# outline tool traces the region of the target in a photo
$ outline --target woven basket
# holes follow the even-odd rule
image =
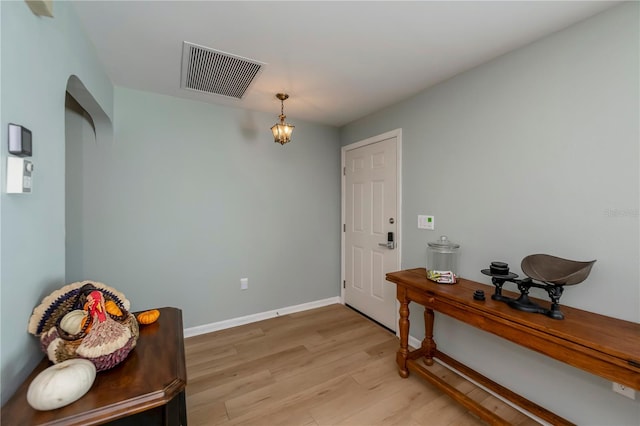
[[[139,334],[138,323],[134,315],[128,312],[130,304],[123,294],[112,288],[100,283],[89,281],[84,281],[67,285],[45,297],[40,305],[35,308],[29,322],[28,331],[32,334],[40,337],[40,347],[54,364],[73,358],[84,358],[93,362],[98,372],[112,368],[124,360],[136,345]],[[95,290],[99,291],[105,300],[111,300],[121,309],[122,315],[116,316],[107,313],[110,328],[118,331],[117,336],[102,330],[94,330],[93,335],[91,328],[86,327],[76,335],[70,335],[60,327],[60,322],[65,315],[73,310],[82,309],[86,300],[86,295]],[[101,326],[95,324],[91,327],[97,328]]]

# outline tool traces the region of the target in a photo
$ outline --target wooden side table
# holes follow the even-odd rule
[[[491,299],[494,287],[463,279],[454,285],[438,284],[427,279],[425,268],[416,268],[387,274],[385,279],[397,285],[397,299],[400,303],[399,320],[400,347],[396,359],[400,376],[406,379],[411,371],[433,384],[484,420],[494,425],[504,425],[509,424],[496,414],[449,385],[428,369],[435,357],[510,401],[554,425],[571,425],[572,423],[502,386],[438,350],[433,331],[436,312],[496,335],[512,342],[588,372],[635,389],[640,389],[640,324],[564,306],[565,319],[557,320],[541,315],[516,310],[503,303]],[[411,301],[424,306],[425,336],[420,348],[411,351],[408,345],[409,327],[409,305]],[[473,297],[475,290],[484,290],[487,300],[476,301]],[[547,301],[535,299],[537,303],[544,305]],[[504,292],[515,298],[516,293]]]
[[[84,426],[104,424],[117,425],[187,425],[186,406],[185,402],[186,372],[182,317],[181,310],[174,308],[161,308],[159,320],[152,324],[140,327],[140,336],[134,349],[124,361],[112,369],[98,373],[90,391],[72,404],[50,411],[36,411],[27,403],[26,396],[29,384],[39,372],[52,364],[45,357],[2,408],[0,423],[4,426],[65,425],[80,425]]]

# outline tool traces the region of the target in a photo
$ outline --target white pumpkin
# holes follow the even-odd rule
[[[77,400],[85,394],[91,388],[96,376],[96,370],[95,366],[91,361],[84,359],[77,358],[67,360],[49,367],[38,374],[32,381],[29,386],[27,393],[27,401],[35,410],[50,410],[62,407],[71,403]]]
[[[63,317],[60,322],[60,327],[66,332],[73,335],[79,333],[82,327],[82,323],[85,317],[88,316],[88,312],[83,310],[72,310]]]

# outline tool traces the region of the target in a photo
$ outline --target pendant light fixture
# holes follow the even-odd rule
[[[292,132],[295,126],[284,122],[286,117],[284,114],[283,109],[284,100],[288,99],[289,95],[285,93],[279,93],[275,95],[281,102],[281,113],[279,116],[280,121],[272,126],[271,128],[274,138],[274,142],[283,145],[291,140]]]

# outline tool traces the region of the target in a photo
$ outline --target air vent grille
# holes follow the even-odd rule
[[[186,42],[184,42],[183,47],[182,68],[181,87],[187,89],[219,95],[233,98],[241,99],[261,71],[265,64],[260,62]]]

